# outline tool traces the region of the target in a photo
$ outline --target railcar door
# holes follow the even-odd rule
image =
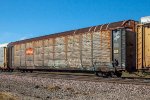
[[[114,67],[118,70],[124,70],[126,65],[126,33],[124,29],[115,29],[117,30],[113,30],[112,33],[112,59],[113,67]]]

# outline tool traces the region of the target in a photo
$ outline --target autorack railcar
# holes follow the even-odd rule
[[[135,26],[138,23],[132,20],[125,20],[127,21],[123,21],[106,24],[95,26],[64,32],[33,38],[19,41],[13,42],[8,45],[8,57],[8,65],[12,69],[18,69],[24,71],[43,70],[48,71],[46,70],[52,71],[50,70],[77,71],[87,71],[99,73],[100,72],[104,74],[111,75],[112,73],[118,75],[116,76],[121,76],[121,72],[125,70],[135,70],[136,66],[136,56],[135,52],[136,50],[135,31],[136,31]]]
[[[137,33],[136,38],[136,69],[139,70],[145,70],[150,71],[150,17],[142,17],[141,19],[141,23],[137,25],[136,30],[136,35]]]

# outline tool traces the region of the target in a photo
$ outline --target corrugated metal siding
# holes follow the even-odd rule
[[[90,69],[91,65],[92,67],[91,58],[91,33],[84,33],[86,34],[82,34],[82,49],[81,53],[82,51],[81,57],[82,55],[82,66],[86,68],[84,69]]]
[[[4,48],[2,47],[0,47],[0,67],[4,67]]]
[[[98,66],[107,67],[105,66],[110,67],[111,61],[111,44],[110,46],[111,42],[111,32],[109,31],[102,31],[100,32],[94,32],[93,35],[93,62]]]
[[[21,66],[25,66],[25,55],[26,57],[25,53],[26,49],[25,44],[21,44],[20,51],[21,57],[20,55],[21,62]]]
[[[70,35],[63,37],[51,38],[44,40],[35,41],[24,44],[15,45],[14,62],[14,66],[19,66],[23,68],[26,66],[28,68],[32,67],[33,68],[39,68],[44,66],[48,68],[76,68],[89,70],[93,70],[93,66],[95,62],[99,68],[99,66],[106,66],[110,65],[111,59],[111,51],[110,42],[111,44],[110,35],[110,31],[101,31],[97,32],[93,32],[83,33],[79,35]],[[25,53],[28,48],[30,48],[34,49],[34,54],[32,55],[28,55]]]
[[[68,66],[72,67],[73,68],[77,68],[81,67],[81,61],[80,57],[82,56],[80,54],[81,50],[80,52],[81,48],[81,35],[73,35],[69,36],[66,37],[68,37],[67,40],[68,38],[67,45],[67,62]]]
[[[55,37],[54,51],[54,66],[59,68],[60,66],[60,68],[65,67],[67,66],[66,62],[66,58],[65,47],[66,43],[65,42],[65,37],[57,37],[56,39]]]
[[[16,45],[14,47],[14,61],[13,66],[15,66],[19,67],[20,65],[21,60],[20,59],[20,44]]]
[[[27,67],[35,66],[34,65],[34,60],[33,56],[34,58],[33,54],[29,55],[28,56],[25,52],[25,59],[26,59],[25,63]],[[33,48],[34,47],[33,43],[35,42],[30,42],[26,43],[26,50],[29,48]]]
[[[44,41],[44,66],[53,66],[52,61],[53,63],[53,41],[52,40],[54,39],[47,39],[45,40]]]
[[[39,66],[44,66],[44,49],[43,45],[44,47],[44,43],[41,39],[40,41],[36,41],[34,42],[35,46],[31,47],[34,48],[34,55],[33,60],[34,58],[33,62],[33,65],[36,66],[41,67]]]

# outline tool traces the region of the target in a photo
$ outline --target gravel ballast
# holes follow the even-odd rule
[[[125,84],[112,83],[102,82],[92,82],[86,81],[70,80],[58,79],[54,79],[38,77],[21,76],[13,75],[9,75],[1,74],[0,77],[0,92],[8,92],[15,96],[19,100],[60,100],[58,99],[67,100],[150,100],[150,86],[143,85]]]

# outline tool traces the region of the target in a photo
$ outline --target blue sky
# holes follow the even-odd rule
[[[105,23],[117,21],[124,20],[128,19],[139,20],[140,17],[150,15],[150,0],[0,0],[0,44],[3,43],[19,40],[34,37],[45,35],[53,33],[65,31],[75,29],[82,28],[94,25],[97,25]]]

